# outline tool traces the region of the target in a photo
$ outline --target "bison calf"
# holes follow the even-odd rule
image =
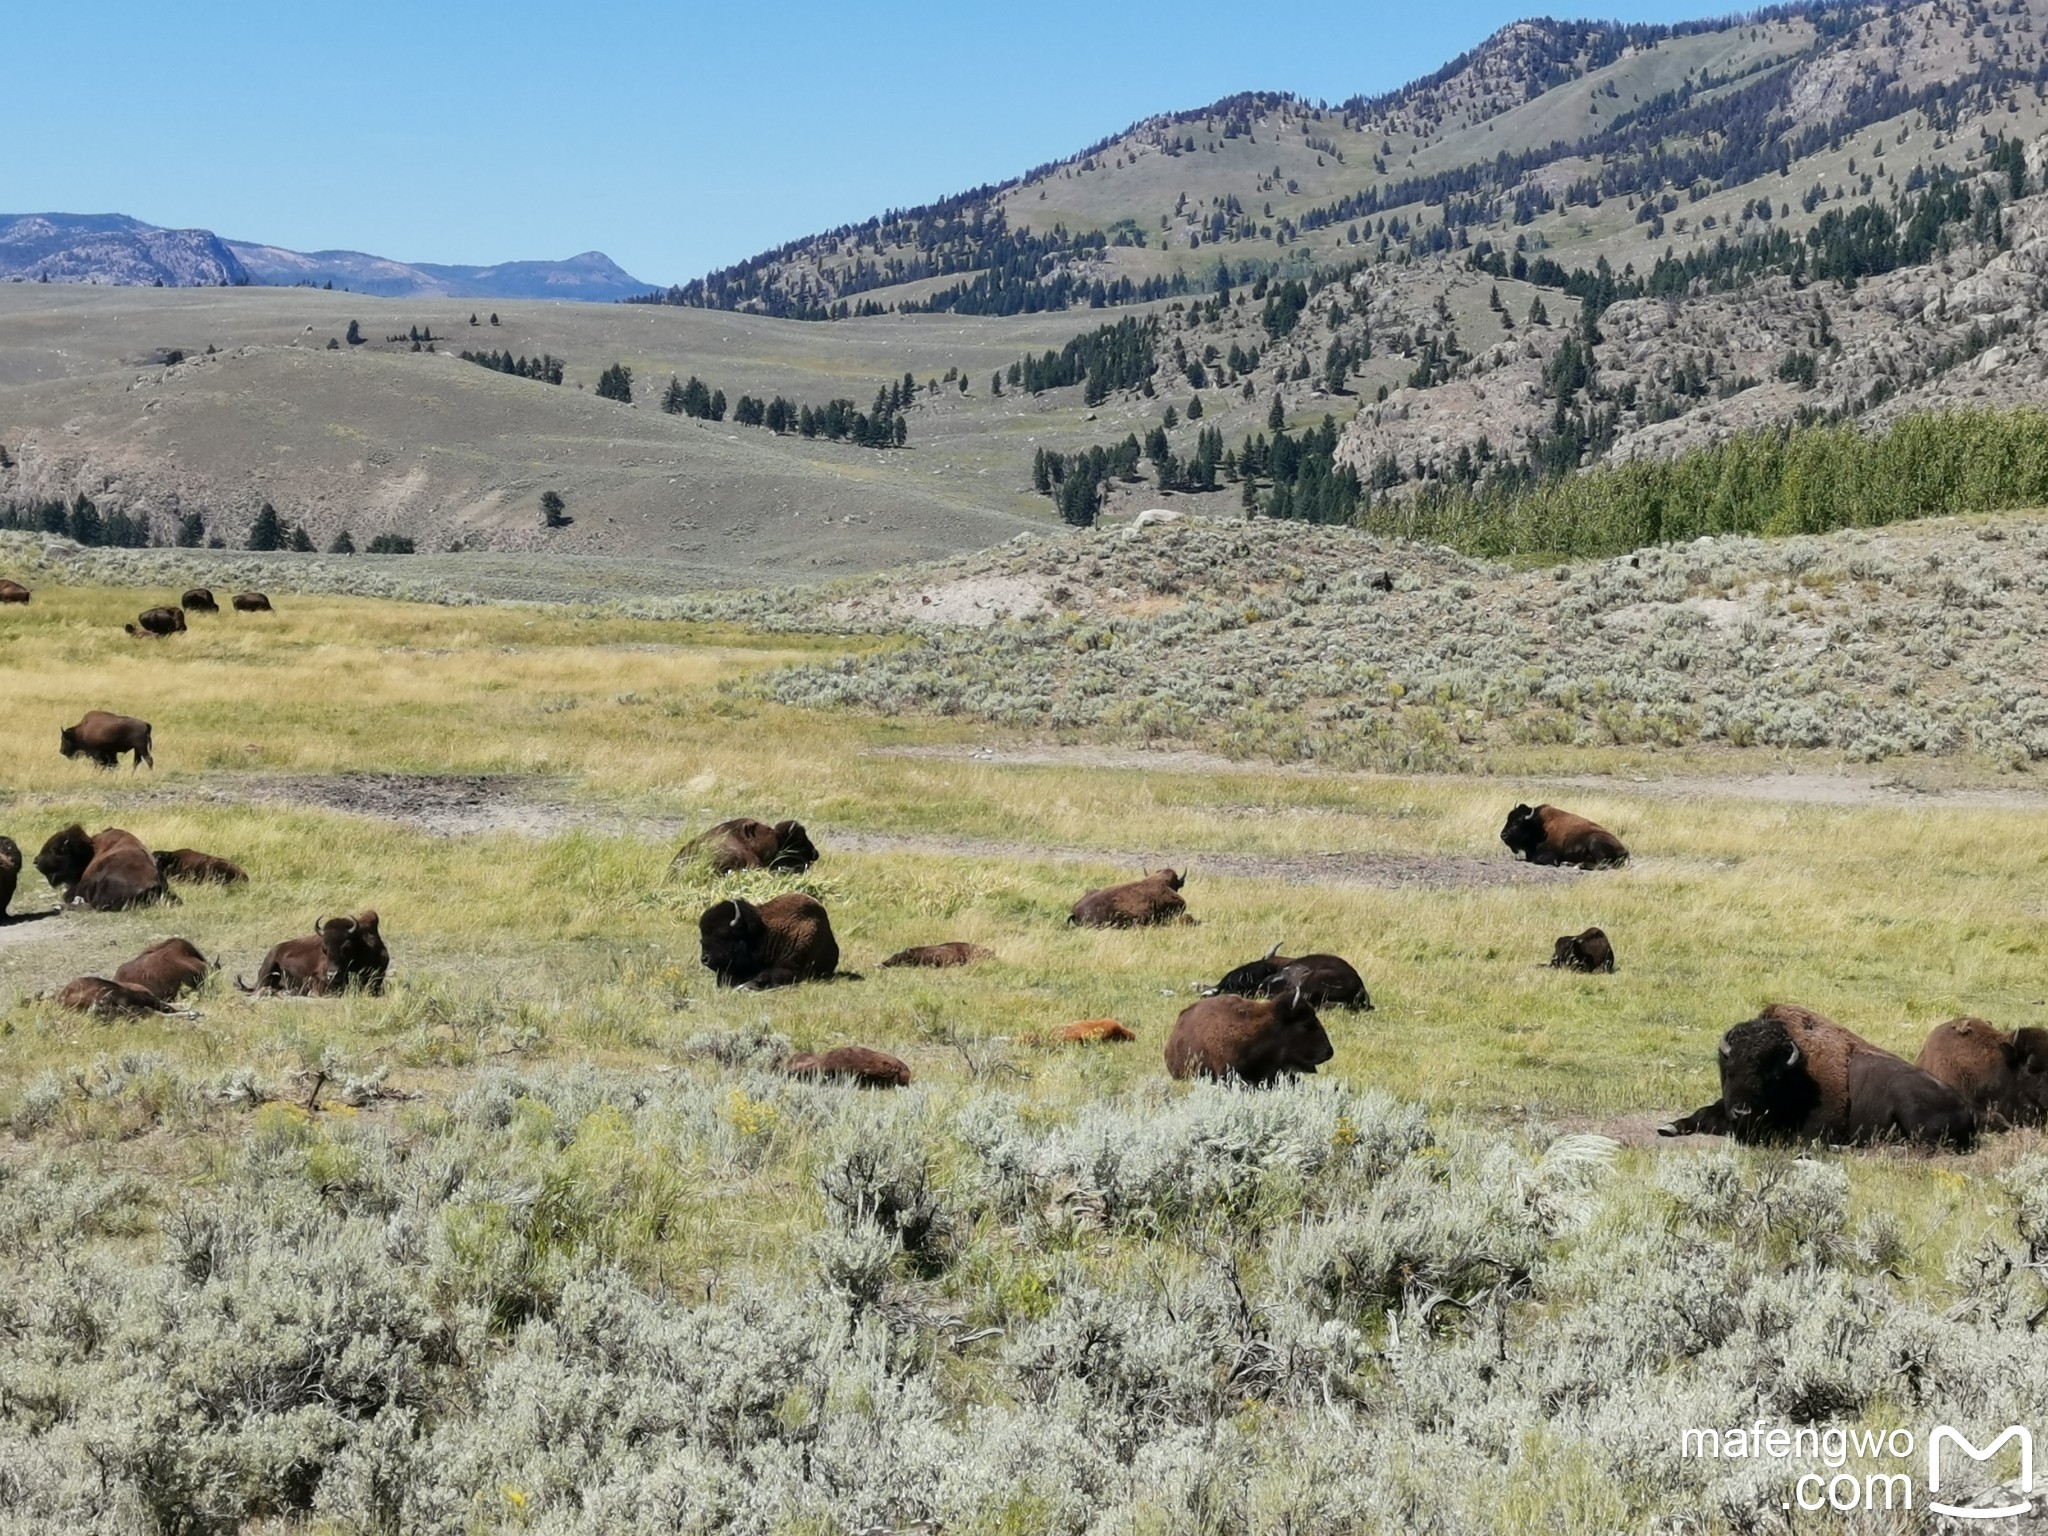
[[[320,997],[357,987],[374,995],[382,992],[391,959],[381,937],[378,914],[370,909],[351,917],[318,920],[313,933],[276,944],[263,958],[254,987],[236,977],[237,988],[247,993],[276,993]]]
[[[1298,992],[1311,1008],[1341,1006],[1354,1011],[1375,1011],[1361,976],[1349,962],[1336,955],[1319,953],[1298,957],[1280,956],[1277,944],[1264,957],[1231,970],[1212,990],[1212,994],[1226,994],[1258,998]]]
[[[2048,1031],[2036,1026],[2003,1032],[1982,1018],[1962,1017],[1936,1026],[1923,1046],[1915,1065],[1956,1091],[1970,1107],[1987,1120],[1995,1116],[2009,1126],[2038,1125],[2048,1118]]]
[[[686,844],[673,861],[672,868],[701,860],[719,874],[762,868],[800,873],[815,864],[821,855],[800,823],[790,820],[771,823],[743,817],[719,823]]]
[[[31,599],[31,592],[29,588],[11,579],[0,579],[0,604],[28,604]]]
[[[922,968],[947,968],[965,966],[976,961],[994,958],[994,952],[986,947],[963,941],[956,941],[939,944],[913,947],[899,951],[880,962],[881,968],[917,967]]]
[[[67,759],[83,754],[103,768],[116,768],[121,752],[130,752],[135,770],[146,764],[153,768],[152,727],[147,721],[99,710],[89,711],[76,725],[60,730],[60,753]]]
[[[186,590],[182,597],[180,606],[188,612],[218,613],[219,609],[217,600],[210,589],[202,587]]]
[[[154,859],[159,871],[165,879],[198,884],[225,884],[246,883],[249,877],[240,866],[226,859],[189,848],[155,852]]]
[[[139,614],[136,623],[126,626],[126,632],[133,637],[165,637],[186,631],[187,625],[182,608],[165,606],[146,610]]]
[[[1592,927],[1579,934],[1560,936],[1555,943],[1549,967],[1587,973],[1605,972],[1610,974],[1615,971],[1615,957],[1611,943],[1601,928]]]
[[[1744,1143],[1803,1140],[1848,1143],[1894,1140],[1968,1148],[1977,1137],[1978,1118],[1957,1092],[1927,1072],[1878,1047],[1826,1017],[1795,1005],[1773,1004],[1761,1014],[1728,1030],[1718,1049],[1721,1099],[1659,1130],[1662,1135],[1727,1134]]]
[[[236,594],[232,600],[232,605],[235,610],[241,612],[269,612],[273,611],[271,602],[265,593],[253,591]]]
[[[1534,865],[1574,865],[1584,869],[1597,869],[1625,864],[1629,857],[1628,849],[1612,833],[1592,821],[1547,804],[1534,807],[1519,803],[1509,814],[1500,837],[1511,850]]]
[[[1178,1080],[1200,1075],[1219,1079],[1235,1077],[1252,1086],[1263,1086],[1282,1074],[1312,1073],[1335,1054],[1328,1036],[1314,1010],[1298,995],[1291,993],[1261,1001],[1222,994],[1197,1001],[1179,1015],[1164,1051],[1168,1073]]]
[[[713,972],[719,986],[761,990],[831,977],[838,967],[839,951],[825,907],[807,894],[791,892],[757,905],[737,898],[715,904],[700,915],[700,951],[702,965]]]
[[[1147,874],[1142,880],[1090,891],[1072,907],[1069,925],[1102,928],[1148,926],[1188,920],[1185,901],[1180,895],[1186,875],[1168,868]]]
[[[174,937],[160,941],[116,970],[113,979],[116,983],[143,989],[161,1002],[170,1003],[184,990],[199,988],[215,966],[187,939]]]
[[[863,1087],[890,1087],[909,1086],[912,1074],[906,1063],[889,1053],[863,1046],[847,1046],[820,1053],[798,1053],[784,1063],[783,1070],[787,1075],[816,1078],[830,1077],[849,1080]]]
[[[89,838],[77,823],[51,836],[34,862],[52,888],[58,888],[65,903],[82,905],[97,911],[113,911],[158,901],[175,902],[145,845],[127,831],[110,827]]]
[[[106,1016],[131,1016],[149,1013],[165,1013],[173,1011],[171,1005],[142,987],[98,977],[81,977],[72,981],[50,996],[60,1006],[76,1012]]]

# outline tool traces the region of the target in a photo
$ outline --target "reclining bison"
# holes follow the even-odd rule
[[[756,869],[801,872],[815,864],[821,855],[800,823],[789,819],[772,824],[744,816],[720,823],[692,840],[677,854],[674,864],[680,866],[696,861],[707,863],[713,871],[723,874]]]
[[[239,612],[273,612],[272,605],[266,594],[255,590],[236,594],[232,600],[232,607]]]
[[[185,591],[181,599],[180,606],[188,612],[218,613],[219,605],[212,591],[202,586]]]
[[[1589,870],[1623,865],[1629,858],[1628,850],[1613,833],[1591,821],[1548,804],[1534,807],[1519,803],[1509,814],[1500,838],[1514,853],[1537,865],[1573,865]]]
[[[722,901],[705,910],[699,917],[701,964],[713,973],[719,986],[758,991],[832,977],[838,968],[839,951],[825,907],[807,894],[791,892],[757,905],[741,898]]]
[[[0,604],[28,604],[31,599],[31,590],[18,582],[10,579],[0,579]]]
[[[800,1053],[789,1058],[783,1065],[783,1071],[789,1076],[844,1079],[862,1087],[889,1087],[908,1086],[911,1081],[911,1070],[902,1060],[888,1053],[870,1047],[846,1046],[819,1053]]]
[[[1283,1074],[1315,1073],[1317,1066],[1331,1059],[1335,1052],[1318,1016],[1301,995],[1292,992],[1261,1000],[1221,994],[1199,1000],[1179,1014],[1164,1051],[1169,1074],[1178,1080],[1198,1076],[1239,1079],[1251,1086],[1264,1086]]]
[[[908,948],[896,952],[879,963],[882,968],[948,968],[965,966],[977,961],[994,958],[994,952],[983,946],[962,940]]]
[[[322,997],[357,987],[374,995],[382,992],[391,959],[381,935],[378,914],[372,909],[353,916],[319,920],[311,934],[280,942],[271,948],[260,965],[254,987],[238,976],[235,983],[242,992]]]
[[[146,764],[154,768],[150,722],[104,711],[89,711],[76,725],[60,730],[60,753],[67,759],[83,754],[103,768],[116,768],[121,752],[133,753],[133,767],[137,769]]]
[[[1085,894],[1071,909],[1069,925],[1112,929],[1189,921],[1184,899],[1180,895],[1186,875],[1168,868],[1148,874],[1139,881],[1098,889]]]
[[[187,625],[183,609],[178,607],[162,606],[140,612],[136,623],[126,626],[126,631],[130,636],[139,638],[148,637],[161,638],[186,631]]]
[[[1310,1008],[1341,1006],[1354,1011],[1373,1011],[1373,1005],[1361,976],[1349,962],[1336,955],[1319,953],[1298,957],[1280,956],[1277,944],[1264,957],[1231,970],[1214,987],[1211,993],[1261,998],[1299,992]]]
[[[1718,1050],[1721,1098],[1659,1130],[1662,1135],[1727,1134],[1741,1142],[1810,1141],[1853,1143],[1894,1140],[1968,1148],[1978,1135],[1979,1119],[1960,1094],[1922,1069],[1874,1045],[1828,1018],[1796,1005],[1775,1004],[1725,1033]]]
[[[1586,973],[1614,973],[1615,957],[1611,942],[1601,928],[1593,927],[1575,935],[1560,936],[1555,942],[1550,967]]]
[[[161,1002],[170,1004],[186,989],[198,990],[215,966],[187,939],[173,937],[160,941],[117,969],[112,980],[121,985],[140,988]]]
[[[2048,1121],[2048,1029],[2033,1027],[2004,1032],[1981,1018],[1961,1017],[1934,1027],[1918,1056],[1916,1065],[1957,1092],[1987,1125],[2028,1126]]]
[[[240,866],[226,859],[189,848],[155,852],[154,860],[164,879],[196,884],[234,884],[247,882],[249,876]]]
[[[151,1013],[168,1013],[176,1011],[171,1003],[159,998],[143,987],[101,977],[79,977],[47,996],[61,1007],[77,1012],[102,1016],[133,1016]]]
[[[49,884],[60,890],[62,901],[100,911],[113,911],[158,901],[176,902],[148,850],[133,834],[111,827],[89,838],[77,823],[49,838],[34,863]]]

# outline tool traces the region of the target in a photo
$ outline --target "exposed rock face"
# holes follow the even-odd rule
[[[135,286],[236,286],[252,281],[236,256],[211,232],[199,229],[173,230],[154,227],[123,215],[77,215],[56,213],[0,217],[0,280]]]

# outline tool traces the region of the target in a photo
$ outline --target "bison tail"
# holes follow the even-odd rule
[[[838,970],[833,973],[829,979],[837,981],[849,981],[860,982],[866,979],[862,973],[845,970]]]

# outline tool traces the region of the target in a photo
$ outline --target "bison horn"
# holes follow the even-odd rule
[[[740,926],[741,916],[741,910],[740,905],[737,899],[733,899],[730,903],[733,909],[734,915],[730,926],[735,928]]]
[[[1298,984],[1294,989],[1291,1008],[1298,1012],[1302,1006],[1303,990]]]
[[[316,924],[313,931],[316,935],[324,933],[328,920],[323,916],[316,920]]]
[[[1273,960],[1276,957],[1281,945],[1278,943],[1271,947],[1264,958],[1269,961]]]
[[[1803,1059],[1801,1049],[1795,1041],[1789,1049],[1786,1066],[1792,1068],[1798,1067]]]
[[[1732,1048],[1730,1042],[1724,1038],[1719,1045],[1719,1055],[1723,1058],[1729,1058],[1732,1054]]]

